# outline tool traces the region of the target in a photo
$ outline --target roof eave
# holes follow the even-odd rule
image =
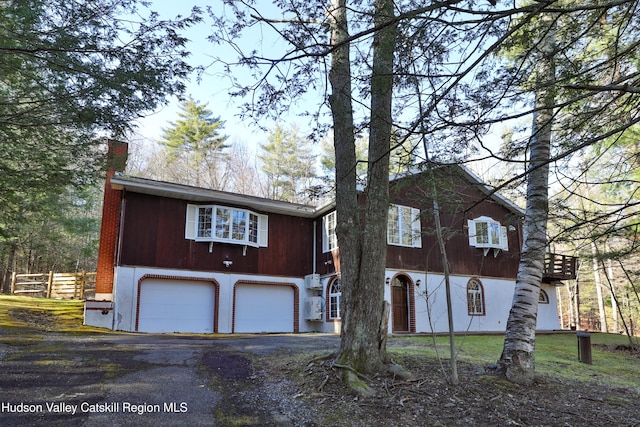
[[[259,211],[283,214],[302,217],[313,217],[317,215],[315,206],[297,204],[245,195],[201,188],[178,184],[132,177],[120,176],[116,175],[111,180],[111,184],[114,189],[125,189],[133,192],[174,198],[203,203],[222,203],[245,206]]]

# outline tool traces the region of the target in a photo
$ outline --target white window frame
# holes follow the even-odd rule
[[[266,247],[268,243],[268,216],[256,213],[250,210],[218,205],[199,205],[187,204],[185,238],[191,240],[206,242],[217,242],[246,245],[256,247]],[[203,227],[203,221],[207,217],[208,219]]]
[[[322,221],[323,231],[323,253],[326,253],[336,249],[338,249],[338,243],[336,230],[337,224],[337,212],[333,211],[323,217]]]
[[[468,221],[469,245],[473,247],[485,249],[485,256],[490,249],[494,249],[494,257],[500,250],[508,252],[508,242],[507,227],[502,225],[498,222],[489,217],[483,216]]]
[[[328,287],[329,303],[329,308],[328,312],[329,316],[329,320],[337,320],[341,319],[342,303],[342,284],[340,278],[336,278],[330,283]]]
[[[390,245],[417,248],[422,248],[421,235],[420,209],[401,205],[391,204],[388,213],[387,236],[387,242]]]
[[[484,289],[483,285],[480,280],[476,278],[473,278],[468,281],[467,286],[467,296],[468,316],[482,316],[486,315],[485,308],[485,300]],[[476,289],[472,288],[476,286]]]

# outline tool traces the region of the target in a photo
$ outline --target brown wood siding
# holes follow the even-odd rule
[[[282,275],[285,270],[287,275],[302,276],[311,273],[312,267],[313,245],[313,220],[306,218],[269,214],[269,225],[268,248],[261,248],[257,273],[263,274]]]
[[[125,194],[124,219],[121,236],[119,264],[206,271],[215,271],[300,277],[308,274],[312,266],[312,221],[307,219],[268,213],[269,221],[268,247],[259,248],[247,246],[244,254],[244,246],[232,244],[214,242],[211,253],[208,242],[198,242],[185,239],[185,230],[187,201],[128,192]],[[227,269],[222,263],[226,260],[230,260],[234,263]]]
[[[282,276],[300,277],[315,272],[325,275],[339,271],[339,251],[322,253],[322,217],[315,218],[316,264],[313,269],[313,241],[314,219],[274,214],[269,214],[268,248],[246,247],[246,254],[243,245],[214,243],[212,253],[207,242],[195,242],[184,238],[187,201],[129,192],[125,192],[118,264],[207,271],[217,271]],[[517,272],[521,243],[521,218],[499,203],[486,197],[479,187],[458,174],[450,173],[441,178],[439,184],[439,200],[442,222],[448,237],[447,244],[451,274],[514,278]],[[386,268],[402,271],[427,271],[437,273],[443,272],[440,254],[435,236],[433,216],[433,205],[424,175],[416,175],[392,182],[391,203],[418,208],[422,210],[422,248],[411,248],[388,245]],[[494,257],[493,249],[485,256],[482,249],[471,247],[468,239],[467,220],[486,215],[507,226],[512,225],[515,231],[508,231],[509,251],[499,253]],[[227,270],[222,263],[230,259],[233,263]]]
[[[439,172],[438,190],[438,200],[442,225],[447,237],[446,246],[451,274],[474,275],[507,278],[516,278],[520,253],[521,233],[520,219],[504,206],[491,199],[487,198],[478,186],[468,181],[453,170]],[[433,214],[433,200],[424,174],[409,177],[393,182],[390,192],[392,203],[421,209],[422,248],[411,248],[389,245],[387,253],[387,268],[400,270],[425,270],[439,273],[443,272],[441,257],[435,234],[435,224]],[[494,257],[493,249],[485,256],[482,250],[469,245],[467,221],[481,216],[488,216],[507,226],[512,225],[515,230],[508,232],[509,251],[501,251]]]
[[[521,248],[521,218],[499,203],[487,197],[477,184],[470,182],[453,170],[439,171],[439,202],[441,221],[448,237],[446,245],[451,274],[485,276],[512,279],[516,277]],[[392,182],[390,192],[391,203],[418,208],[423,212],[421,218],[422,234],[422,248],[415,248],[387,245],[386,268],[402,271],[427,271],[437,273],[443,273],[441,257],[435,234],[435,224],[433,218],[433,204],[425,174],[408,177]],[[481,216],[488,216],[507,226],[511,225],[516,230],[508,232],[509,251],[500,251],[495,258],[493,249],[485,256],[483,250],[470,246],[468,236],[467,221]],[[318,218],[316,235],[318,240],[316,271],[321,274],[330,274],[339,269],[339,251],[333,254],[322,252],[322,218]]]

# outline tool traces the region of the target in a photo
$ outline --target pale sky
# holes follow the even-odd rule
[[[186,95],[191,96],[200,103],[207,103],[209,109],[225,123],[224,132],[228,136],[231,143],[243,141],[253,153],[257,151],[258,144],[266,142],[267,133],[251,125],[249,120],[242,121],[237,115],[241,112],[239,106],[240,100],[232,99],[228,94],[230,83],[219,63],[209,66],[198,83],[196,74],[192,75],[191,81],[187,83]],[[191,40],[187,47],[191,54],[187,61],[193,66],[210,65],[214,57],[221,57],[231,60],[237,59],[237,53],[227,46],[215,45],[205,39],[212,31],[210,19],[205,11],[204,22],[190,28],[184,35]],[[152,141],[160,141],[163,128],[167,128],[170,122],[176,120],[180,105],[176,98],[170,103],[139,122],[137,134],[144,139]],[[179,15],[187,16],[194,5],[200,6],[204,11],[209,5],[218,13],[223,13],[223,0],[154,0],[151,9],[160,13],[161,19],[172,19]],[[266,52],[264,56],[273,56],[287,48],[286,44],[275,38],[270,40],[264,37],[268,34],[257,29],[241,42],[246,50],[257,49]],[[495,161],[487,161],[471,167],[486,180],[496,173]],[[272,6],[271,1],[263,1],[258,4],[268,9],[261,13],[268,17],[279,18],[279,11]],[[295,122],[299,124],[303,135],[305,122],[297,118],[294,111],[289,117],[283,117],[280,122],[285,127]],[[320,93],[316,99],[309,95],[305,101],[308,109],[316,108],[322,100]],[[488,143],[495,149],[499,143],[499,129],[494,129],[494,133],[487,136]],[[234,71],[238,77],[244,77],[245,82],[251,82],[251,76],[237,66]],[[262,123],[268,127],[270,123]]]
[[[256,147],[258,143],[266,141],[266,133],[250,125],[248,120],[242,121],[236,116],[241,112],[239,106],[240,100],[232,99],[228,94],[230,84],[219,63],[209,66],[198,83],[196,74],[192,75],[191,81],[187,83],[186,96],[192,96],[198,103],[207,103],[214,116],[218,116],[225,122],[224,133],[230,137],[230,141],[243,140],[251,147]],[[212,32],[210,19],[205,11],[205,21],[189,29],[185,34],[191,40],[187,47],[191,54],[187,61],[193,66],[202,66],[211,64],[212,58],[217,57],[233,60],[237,58],[237,54],[230,47],[215,45],[205,39]],[[175,99],[168,105],[163,107],[146,118],[139,121],[138,134],[147,139],[156,141],[161,139],[162,129],[167,127],[169,122],[176,120],[179,109],[179,102]],[[209,6],[222,12],[223,4],[222,0],[188,0],[184,1],[166,0],[154,0],[151,9],[159,12],[162,19],[172,19],[179,14],[185,16],[189,14],[193,6],[197,5],[204,10]],[[277,42],[265,40],[260,32],[253,37],[249,37],[244,41],[246,49],[262,49],[272,55],[276,49],[282,49],[283,45],[277,46]],[[237,67],[234,71],[248,82],[252,81],[250,75]],[[290,117],[283,117],[281,123],[286,126],[295,119],[295,113]],[[272,2],[264,2],[265,6],[270,6]]]

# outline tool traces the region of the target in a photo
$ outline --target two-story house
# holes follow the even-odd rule
[[[117,330],[151,332],[241,333],[246,332],[339,332],[342,307],[341,294],[339,243],[337,237],[335,204],[309,206],[110,173],[106,182],[96,298],[85,303],[85,323]],[[504,331],[513,295],[522,239],[522,211],[515,204],[492,192],[464,167],[448,166],[430,172],[416,171],[391,180],[386,261],[385,297],[391,304],[389,332],[447,332],[446,299],[441,255],[435,237],[433,217],[434,193],[439,206],[450,267],[455,330],[460,331]],[[548,273],[542,286],[537,328],[547,330],[559,328],[555,284],[572,276],[571,260],[555,257],[567,264]],[[127,145],[115,145],[114,154],[124,154]]]

